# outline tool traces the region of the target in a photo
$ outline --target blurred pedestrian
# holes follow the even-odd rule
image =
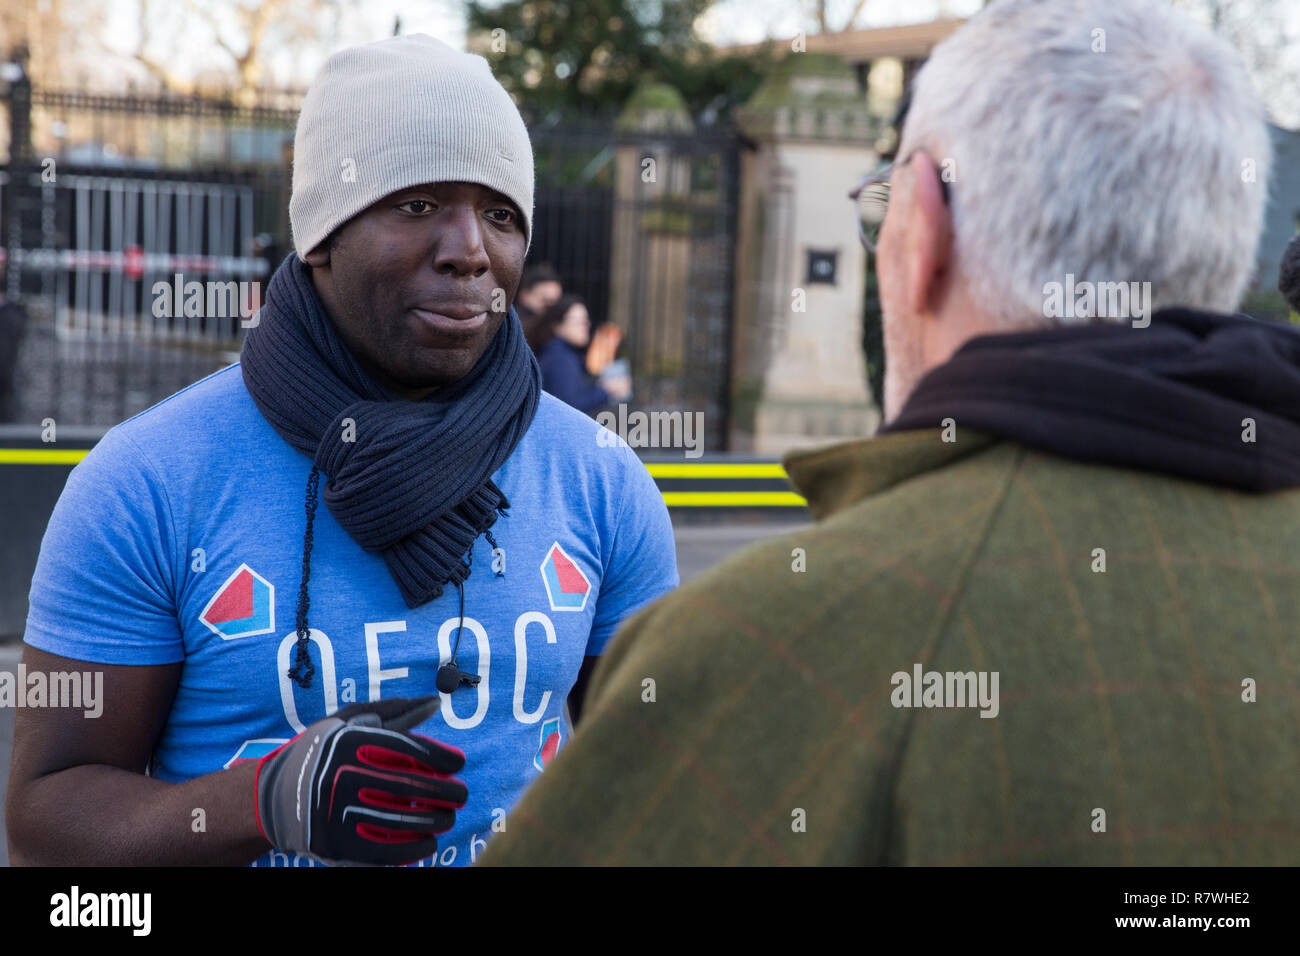
[[[5,266],[0,262],[0,423],[16,421],[19,407],[19,398],[17,387],[19,353],[28,323],[28,311],[23,303],[6,298],[7,279]]]
[[[1296,234],[1289,243],[1283,253],[1279,270],[1279,290],[1287,301],[1292,311],[1300,314],[1300,234]]]
[[[540,355],[540,347],[550,337],[542,317],[547,309],[562,297],[563,291],[562,283],[557,273],[548,264],[539,264],[525,268],[515,300],[515,308],[524,330],[526,340],[535,355]]]
[[[616,400],[628,397],[631,391],[630,379],[624,375],[597,382],[588,372],[584,363],[584,351],[591,341],[591,323],[588,310],[582,299],[573,295],[566,295],[550,306],[543,315],[539,340],[539,362],[541,366],[543,389],[573,407],[590,414]]]

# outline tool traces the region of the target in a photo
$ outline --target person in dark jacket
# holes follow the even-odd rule
[[[610,389],[592,380],[585,367],[583,351],[591,340],[591,325],[588,309],[578,296],[566,295],[550,306],[544,314],[542,326],[543,336],[539,343],[538,352],[543,380],[543,389],[575,408],[590,414],[612,401],[613,397],[630,391],[625,380],[606,382]]]
[[[4,291],[7,284],[7,277],[4,267],[0,265],[0,423],[17,421],[19,402],[17,379],[19,352],[28,323],[28,314],[25,306],[17,301],[6,300]]]
[[[1296,234],[1289,243],[1284,251],[1279,270],[1279,289],[1293,311],[1300,313],[1300,234]]]

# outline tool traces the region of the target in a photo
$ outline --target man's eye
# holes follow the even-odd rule
[[[413,212],[423,212],[432,207],[432,203],[425,200],[413,199],[414,200],[409,200],[399,205],[399,208],[417,206],[425,207],[425,209],[412,209]]]
[[[489,214],[495,217],[497,222],[504,224],[515,222],[515,214],[512,210],[504,208],[498,208],[489,211]]]

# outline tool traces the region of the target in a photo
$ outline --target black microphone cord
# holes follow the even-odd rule
[[[437,689],[443,693],[450,694],[462,685],[474,686],[480,683],[481,676],[460,671],[456,664],[464,620],[464,581],[457,581],[459,596],[459,621],[450,661],[438,669],[436,680]],[[466,565],[472,567],[472,545]]]

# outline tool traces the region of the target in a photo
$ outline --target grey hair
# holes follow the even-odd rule
[[[919,147],[953,174],[949,190],[954,224],[956,274],[989,315],[1005,326],[1044,325],[1045,284],[1066,282],[1150,282],[1150,309],[1176,305],[1220,311],[1234,311],[1253,272],[1266,199],[1271,150],[1264,110],[1238,55],[1228,44],[1164,2],[1153,0],[997,0],[939,45],[919,73],[897,156],[904,160]]]

